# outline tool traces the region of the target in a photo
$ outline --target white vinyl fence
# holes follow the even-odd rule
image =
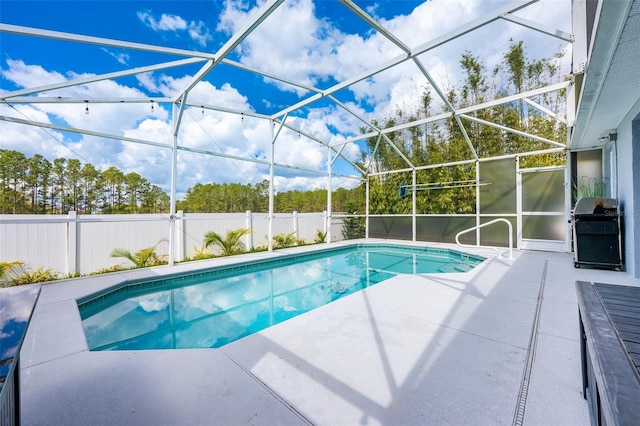
[[[73,211],[66,215],[0,215],[0,262],[22,261],[28,269],[48,268],[62,275],[78,273],[87,274],[119,264],[128,265],[128,260],[109,256],[114,248],[125,249],[132,253],[157,244],[157,253],[161,255],[169,253],[170,218],[168,214],[102,215],[77,215]],[[268,245],[268,213],[247,213],[229,214],[199,214],[178,212],[176,220],[175,261],[193,257],[197,250],[202,250],[204,234],[213,231],[223,235],[229,230],[249,228],[252,232],[243,239],[247,249]],[[294,213],[290,214],[274,214],[273,235],[295,233],[298,238],[310,243],[314,241],[318,230],[326,233],[326,213]],[[333,242],[342,239],[342,219],[332,218],[331,233]]]

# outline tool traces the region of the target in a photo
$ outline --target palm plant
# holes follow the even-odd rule
[[[222,255],[229,255],[241,253],[245,248],[245,246],[241,240],[242,237],[251,233],[251,230],[246,228],[241,228],[234,230],[228,230],[224,236],[213,231],[211,231],[205,234],[203,243],[205,247],[218,247]]]
[[[295,231],[288,234],[280,234],[273,237],[274,242],[275,240],[274,248],[285,248],[294,246],[299,244],[300,242],[296,236],[296,232]]]
[[[194,254],[193,259],[196,260],[200,260],[212,258],[215,255],[207,249],[204,244],[203,244],[201,248],[195,247],[194,245]]]
[[[15,261],[11,262],[0,262],[0,287],[5,286],[11,285],[11,281],[17,278],[24,272],[23,263],[20,261]]]
[[[58,274],[51,269],[47,268],[39,267],[35,271],[31,272],[25,269],[21,275],[11,280],[12,285],[23,285],[28,284],[41,283],[51,281],[58,279]]]
[[[327,233],[319,229],[316,230],[316,235],[314,240],[314,244],[315,242],[317,244],[326,242]]]
[[[128,259],[133,264],[135,268],[140,268],[158,265],[166,263],[165,255],[158,255],[156,251],[158,245],[162,242],[166,241],[165,239],[161,240],[153,246],[141,249],[133,254],[129,250],[118,248],[113,249],[110,255],[112,257],[120,257]]]
[[[7,287],[12,286],[46,282],[58,279],[58,274],[49,268],[46,269],[42,267],[37,268],[34,272],[30,272],[23,262],[19,261],[12,262],[0,262],[0,287]]]

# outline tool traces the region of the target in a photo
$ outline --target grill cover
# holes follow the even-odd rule
[[[583,197],[575,204],[574,215],[578,216],[580,215],[603,214],[608,214],[616,216],[618,215],[618,200],[613,198],[593,197]]]

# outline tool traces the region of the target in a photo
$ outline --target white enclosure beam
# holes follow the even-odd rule
[[[205,59],[199,58],[191,58],[148,66],[135,68],[121,71],[98,75],[70,80],[58,83],[4,93],[0,95],[2,100],[8,99],[14,97],[53,90],[96,82],[110,79],[114,79],[127,76],[144,73],[198,63]]]
[[[549,139],[534,135],[518,130],[484,120],[474,117],[463,114],[459,116],[468,120],[499,129],[504,131],[522,136],[526,138],[543,142],[556,146],[567,148],[564,144]]]
[[[508,96],[490,101],[456,110],[456,114],[464,114],[492,107],[535,96],[560,90],[567,87],[572,83],[569,81],[564,81],[559,83],[528,91],[513,95]]]
[[[188,95],[188,92],[184,92],[182,95],[182,102],[179,102],[179,110],[176,118],[174,115],[172,122],[173,126],[173,135],[176,136],[180,133],[179,132],[182,120],[186,106],[186,99]]]
[[[528,104],[532,106],[542,112],[550,116],[558,121],[562,123],[567,124],[567,120],[560,114],[556,113],[545,107],[535,102],[528,98],[524,98],[523,100]]]
[[[399,125],[360,135],[345,139],[344,141],[337,142],[330,144],[334,147],[340,145],[355,142],[373,137],[379,134],[385,134],[413,127],[420,125],[429,123],[449,118],[453,116],[453,114],[449,112],[425,118],[410,122],[404,123]]]
[[[0,115],[0,121],[4,121],[18,124],[34,126],[49,129],[81,134],[109,139],[136,143],[170,149],[171,145],[168,143],[163,143],[127,137],[120,135],[115,135],[83,129],[72,128],[70,127],[35,121]]]
[[[476,151],[466,130],[466,129],[461,121],[459,116],[455,115],[454,118],[459,128],[472,155],[475,159],[478,159],[479,157]]]
[[[189,91],[208,74],[215,64],[215,60],[209,60],[206,64],[201,67],[198,71],[179,93],[174,97],[173,102],[180,102],[184,105],[186,105],[188,94]]]
[[[382,135],[384,139],[392,148],[405,162],[411,169],[416,168],[413,164],[391,140],[386,134]]]
[[[176,213],[176,203],[177,167],[178,126],[176,122],[178,116],[177,105],[172,103],[172,123],[174,128],[171,161],[170,184],[170,218],[169,241],[169,266],[174,266],[175,258]],[[182,111],[183,106],[179,107]]]
[[[367,239],[369,238],[370,214],[370,184],[368,176],[365,182],[365,238]]]
[[[331,152],[331,148],[327,145],[327,218],[326,216],[327,223],[326,225],[327,233],[326,237],[327,243],[331,243],[332,239],[332,181],[331,183],[332,175],[332,164],[333,164]]]
[[[374,29],[381,34],[406,53],[409,54],[411,53],[411,49],[394,35],[385,28],[351,0],[341,0],[339,1],[349,9],[361,19]]]
[[[574,37],[570,34],[561,30],[553,29],[540,24],[512,14],[506,14],[502,16],[503,19],[534,30],[551,36],[567,42],[572,42]]]
[[[32,126],[61,131],[98,137],[125,142],[135,143],[169,149],[173,148],[171,144],[128,137],[120,135],[116,135],[84,129],[81,129],[41,122],[0,115],[0,121]],[[189,147],[178,145],[177,150],[207,155],[240,161],[260,164],[269,165],[270,161],[256,159]],[[315,174],[325,174],[325,172],[317,170],[304,168],[280,163],[273,164],[279,168],[295,170]],[[337,176],[361,181],[361,177],[341,174],[333,174]]]
[[[421,62],[418,58],[414,57],[413,61],[428,81],[442,101],[451,112],[455,112],[455,108],[449,101],[447,97],[436,82],[433,79],[428,71]],[[473,157],[477,159],[478,157],[477,153],[468,135],[464,126],[458,117],[453,116],[458,126]]]
[[[288,78],[276,75],[275,74],[259,70],[255,68],[247,66],[236,61],[231,60],[227,58],[222,58],[221,63],[246,71],[250,73],[284,83],[310,91],[318,93],[322,92],[321,89],[298,82],[292,80]]]
[[[372,164],[380,144],[382,138],[382,134],[380,133],[377,138],[375,146],[370,155],[369,160],[367,164],[367,170],[369,171],[371,170],[371,166]]]
[[[0,32],[60,40],[120,48],[125,49],[129,49],[188,57],[197,57],[205,59],[215,59],[214,55],[209,53],[151,45],[97,37],[47,30],[21,26],[0,23]]]
[[[369,176],[383,176],[385,175],[398,173],[411,172],[417,168],[404,168],[406,169],[402,169],[388,170],[375,172],[369,173]]]
[[[220,49],[215,53],[215,60],[210,60],[190,81],[176,98],[176,100],[182,97],[194,87],[224,58],[230,53],[274,11],[285,0],[269,0],[255,13],[250,18]]]
[[[485,15],[423,44],[412,50],[412,56],[416,56],[428,51],[480,28],[501,18],[507,14],[515,12],[537,2],[538,0],[521,0],[512,2]]]
[[[468,107],[458,109],[454,113],[448,112],[391,127],[379,130],[382,133],[388,133],[449,118],[456,114],[464,114],[504,104],[531,97],[564,89],[571,85],[571,81],[565,81],[559,83],[509,96]],[[372,132],[345,139],[344,141],[336,142],[332,146],[354,142],[366,139],[375,136],[378,132]]]
[[[346,145],[343,145],[336,153],[336,154],[333,158],[329,157],[330,161],[330,164],[333,165],[337,159],[341,156],[342,151]],[[327,146],[329,148],[331,153],[331,147]]]
[[[324,96],[327,96],[388,69],[405,61],[415,56],[419,55],[457,38],[501,18],[503,14],[511,13],[537,2],[539,0],[520,0],[508,4],[486,15],[441,36],[412,50],[410,55],[403,54],[392,59],[382,64],[335,85],[321,93],[316,94],[276,113],[271,117],[276,118],[299,109],[316,101]]]
[[[0,99],[2,101],[6,104],[76,104],[81,103],[102,104],[112,104],[116,103],[127,104],[153,104],[168,103],[172,102],[172,98],[164,97],[130,98],[79,98],[57,97],[40,97],[28,96],[26,97],[20,97],[9,99]]]

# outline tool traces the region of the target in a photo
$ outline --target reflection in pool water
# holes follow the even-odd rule
[[[89,347],[93,350],[184,348],[213,348],[218,347],[323,305],[399,274],[408,273],[467,272],[481,262],[481,258],[444,250],[422,249],[397,246],[371,246],[366,245],[332,250],[280,260],[190,276],[169,279],[154,283],[136,284],[79,305]]]

